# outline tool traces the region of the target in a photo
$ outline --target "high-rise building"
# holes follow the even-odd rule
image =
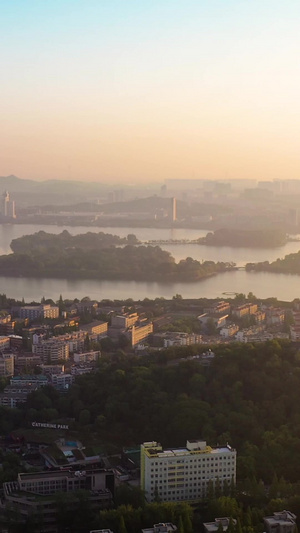
[[[172,220],[174,223],[177,219],[177,202],[175,197],[173,197],[172,200]]]
[[[6,218],[16,218],[15,211],[15,202],[12,200],[10,200],[10,196],[8,191],[5,191],[2,198],[2,215]]]
[[[146,442],[141,445],[141,487],[145,492],[147,501],[152,502],[158,494],[162,501],[194,501],[204,497],[207,493],[209,487],[218,485],[221,490],[230,484],[236,482],[236,451],[227,444],[226,446],[213,448],[207,445],[205,441],[191,440],[186,442],[186,447],[180,448],[163,450],[162,446],[156,442]]]

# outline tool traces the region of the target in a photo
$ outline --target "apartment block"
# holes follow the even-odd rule
[[[4,354],[0,354],[0,376],[13,376],[14,374],[14,355],[10,353],[2,353]]]
[[[223,301],[219,301],[217,302],[213,302],[208,306],[204,308],[204,313],[220,315],[227,314],[230,312],[230,304],[227,302]]]
[[[138,344],[143,341],[147,340],[150,334],[153,333],[153,326],[152,322],[148,322],[148,323],[138,326],[134,325],[129,331],[129,335],[131,342],[132,347],[136,346]]]
[[[27,319],[31,320],[43,318],[51,318],[51,319],[59,317],[59,306],[52,306],[49,304],[42,304],[37,306],[26,306],[20,307],[19,312],[19,317],[23,319]]]
[[[135,325],[139,318],[137,313],[133,313],[131,314],[127,314],[112,316],[111,319],[111,326],[114,328],[120,328],[120,329],[124,328],[128,328]]]
[[[78,353],[74,353],[73,357],[74,361],[74,363],[85,363],[97,361],[100,356],[100,352],[98,351],[92,351],[90,352]]]
[[[59,373],[61,374],[52,374],[51,377],[51,382],[54,387],[58,390],[63,391],[65,391],[73,384],[74,380],[74,376],[71,374]]]
[[[220,335],[225,338],[233,337],[239,330],[239,326],[235,324],[230,324],[228,325],[223,327],[220,331]]]
[[[10,384],[12,387],[27,386],[35,386],[38,388],[42,387],[48,384],[48,380],[46,376],[40,374],[38,375],[29,375],[25,374],[25,375],[16,376],[11,378],[10,380]]]
[[[256,313],[258,308],[257,304],[252,303],[248,303],[235,307],[232,311],[232,315],[238,317],[236,318],[241,318],[244,316],[248,315],[252,315]]]
[[[280,325],[284,323],[285,317],[285,310],[281,308],[270,307],[266,309],[266,320],[268,325]]]
[[[183,332],[166,332],[165,334],[161,334],[161,338],[163,339],[163,347],[176,346],[185,346],[198,344],[202,344],[202,335],[191,333],[191,334]]]
[[[0,351],[6,350],[10,348],[10,340],[9,336],[0,336]]]
[[[41,364],[41,360],[40,356],[34,354],[30,352],[31,353],[20,354],[16,354],[15,359],[15,366],[19,368],[20,369],[24,369],[25,367],[38,366]]]
[[[33,391],[37,390],[38,386],[35,384],[24,384],[20,383],[18,384],[10,385],[6,387],[2,393],[0,393],[0,405],[5,407],[16,408],[18,404],[26,402],[29,393]]]
[[[15,325],[16,323],[12,318],[10,314],[9,314],[0,319],[0,335],[4,335],[6,336],[14,334]]]
[[[204,313],[204,314],[198,316],[197,319],[200,321],[201,325],[205,325],[212,320],[216,327],[219,328],[224,327],[229,316],[228,314],[216,315]]]
[[[59,374],[63,373],[65,368],[63,364],[56,364],[50,365],[42,364],[41,366],[41,370],[44,375],[49,376],[50,376],[54,374]]]
[[[69,343],[56,337],[44,340],[40,340],[38,344],[33,344],[32,348],[32,352],[41,358],[43,364],[54,364],[61,360],[65,361],[69,359]]]
[[[221,488],[228,484],[236,482],[236,451],[228,445],[214,448],[207,445],[206,441],[192,440],[186,442],[186,447],[164,450],[158,442],[146,442],[141,445],[141,488],[145,491],[148,502],[153,502],[157,492],[163,501],[194,501],[205,496],[210,485],[214,486],[218,482]]]
[[[97,339],[107,336],[108,326],[108,322],[100,321],[95,321],[90,324],[82,326],[81,325],[81,330],[89,334],[97,337]]]

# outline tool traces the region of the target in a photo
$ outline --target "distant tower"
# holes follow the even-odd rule
[[[9,207],[10,197],[8,191],[5,191],[3,194],[2,211],[3,216],[7,217],[8,215]]]
[[[5,191],[2,198],[2,214],[4,217],[11,218],[16,218],[15,211],[15,202],[11,200],[10,201],[10,196],[8,191]]]
[[[174,197],[171,199],[172,203],[172,220],[174,223],[177,219],[177,207],[176,198]]]

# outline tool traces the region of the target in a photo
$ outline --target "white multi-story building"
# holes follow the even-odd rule
[[[229,484],[236,481],[236,451],[229,446],[213,448],[207,445],[205,441],[193,440],[187,442],[186,447],[180,448],[163,450],[162,446],[156,442],[146,442],[141,445],[141,488],[145,491],[148,502],[152,502],[157,495],[164,501],[194,501],[205,496],[210,485],[219,484],[220,489]]]

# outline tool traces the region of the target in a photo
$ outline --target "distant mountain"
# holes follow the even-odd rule
[[[58,205],[64,203],[76,203],[80,201],[91,201],[102,194],[107,192],[108,186],[102,183],[59,180],[48,180],[39,182],[34,180],[17,178],[19,177],[12,175],[0,177],[0,195],[7,189],[12,197],[17,201],[19,205],[42,205],[48,203]]]
[[[19,192],[23,191],[26,192],[30,190],[43,191],[48,190],[52,192],[65,190],[66,191],[83,191],[87,190],[100,191],[107,188],[106,184],[95,182],[72,181],[64,180],[52,180],[38,181],[27,179],[22,179],[13,175],[8,176],[0,176],[0,188],[8,188],[11,192],[15,191]]]

